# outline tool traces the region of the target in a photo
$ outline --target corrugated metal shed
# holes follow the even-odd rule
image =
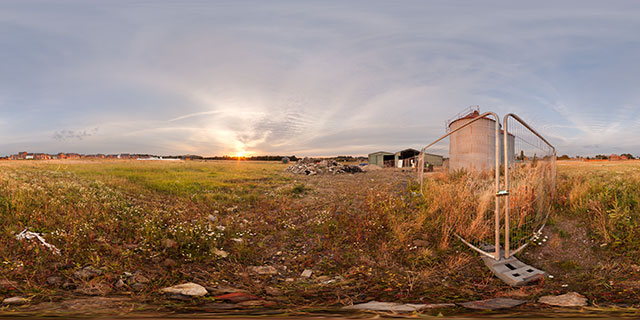
[[[426,166],[426,164],[430,164],[433,166],[442,166],[444,162],[444,157],[439,155],[434,154],[424,153],[424,162]]]
[[[376,165],[380,167],[384,167],[385,156],[388,160],[389,158],[393,159],[394,154],[389,152],[381,151],[377,151],[379,152],[370,153],[368,156],[370,165]]]

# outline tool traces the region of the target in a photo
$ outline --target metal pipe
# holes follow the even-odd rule
[[[503,147],[504,161],[504,183],[505,187],[504,190],[508,192],[509,190],[509,163],[508,159],[509,155],[508,146],[508,118],[510,114],[507,114],[503,120],[504,131],[503,135],[504,137],[503,141],[504,145]],[[510,254],[510,215],[509,194],[505,198],[505,252],[504,257],[505,259],[509,258]]]
[[[456,234],[454,235],[461,241],[472,249],[485,256],[495,259],[495,256],[491,254],[486,252],[470,243],[460,236]]]
[[[500,172],[499,168],[500,156],[499,157],[500,149],[499,145],[500,141],[499,137],[500,131],[500,125],[499,118],[496,113],[494,115],[496,119],[495,128],[495,188],[496,193],[495,198],[495,211],[494,215],[495,219],[495,260],[500,260],[500,232],[499,227],[500,221],[500,209],[499,211],[500,198],[497,194],[500,189]]]
[[[502,121],[506,121],[507,117],[512,117],[515,119],[528,129],[547,144],[548,146],[552,148],[554,155],[556,152],[555,147],[551,144],[542,136],[534,129],[526,123],[526,122],[516,115],[512,113],[508,113],[510,114],[505,115],[504,119],[506,119]]]

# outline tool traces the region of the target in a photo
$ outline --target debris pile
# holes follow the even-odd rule
[[[354,165],[344,165],[336,161],[330,160],[316,160],[308,158],[303,159],[299,160],[294,164],[288,167],[286,170],[294,174],[314,175],[319,174],[333,174],[354,173],[363,172],[362,168],[358,166]]]
[[[29,231],[28,232],[28,228],[26,228],[16,236],[17,241],[18,240],[28,240],[37,239],[42,245],[51,250],[54,254],[59,255],[60,255],[60,250],[53,245],[48,243],[47,242],[42,236],[41,234]]]

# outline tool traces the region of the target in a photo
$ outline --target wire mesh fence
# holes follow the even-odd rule
[[[538,236],[545,224],[549,214],[555,189],[556,168],[555,163],[556,157],[554,147],[539,134],[516,115],[508,114],[503,121],[506,133],[505,139],[509,145],[504,156],[508,164],[505,176],[505,189],[509,191],[509,196],[505,198],[505,259],[517,253]]]
[[[495,114],[487,113],[482,115],[476,114],[470,117],[451,122],[448,133],[422,150],[418,160],[418,177],[421,183],[421,190],[429,209],[434,216],[441,220],[445,240],[454,235],[478,252],[496,259],[499,254],[496,249],[497,238],[499,234],[499,202],[495,195],[499,187],[499,168],[501,143],[499,126],[499,120]]]
[[[504,131],[497,114],[490,112],[480,115],[477,109],[468,114],[449,122],[447,134],[422,149],[417,161],[418,178],[423,196],[431,214],[441,220],[445,239],[455,236],[477,252],[495,259],[507,258],[519,252],[540,232],[547,220],[555,188],[555,149],[539,134],[516,115],[509,114],[503,119]]]

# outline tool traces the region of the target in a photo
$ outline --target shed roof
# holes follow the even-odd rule
[[[393,155],[394,153],[383,151],[377,151],[379,152],[375,152],[368,154],[371,155],[379,154],[388,155]]]
[[[401,150],[396,153],[398,153],[411,151],[414,152],[419,152],[417,153],[421,152],[417,150],[412,148],[406,148],[408,149]]]

